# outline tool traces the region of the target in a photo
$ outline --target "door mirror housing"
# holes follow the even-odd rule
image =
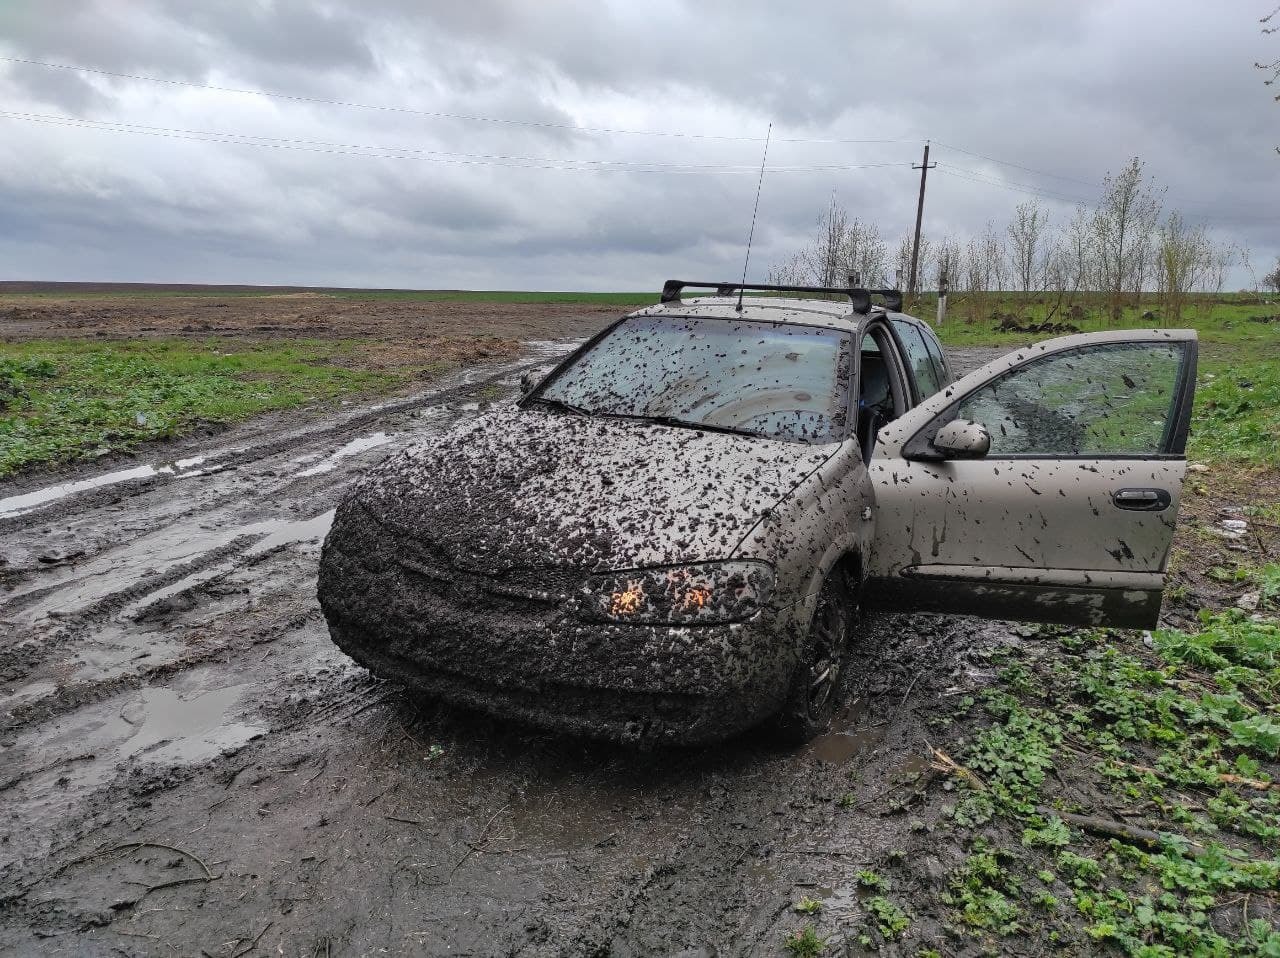
[[[940,427],[933,437],[932,446],[947,459],[977,459],[987,455],[991,446],[991,437],[986,427],[979,423],[957,419],[947,423]]]
[[[528,395],[532,390],[536,384],[532,372],[526,371],[520,374],[519,385],[521,396]]]

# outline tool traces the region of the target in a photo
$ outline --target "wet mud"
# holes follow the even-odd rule
[[[825,900],[829,915],[856,906],[854,872],[908,842],[909,816],[883,816],[884,794],[909,794],[929,756],[925,722],[950,698],[986,681],[979,651],[1021,640],[1000,627],[965,619],[884,618],[871,622],[844,690],[845,705],[831,733],[798,750],[755,730],[715,746],[643,751],[542,732],[452,706],[372,677],[333,645],[315,595],[320,542],[350,485],[384,458],[486,412],[496,384],[510,397],[521,372],[564,346],[470,371],[421,395],[292,422],[285,418],[245,425],[204,444],[160,448],[141,472],[100,482],[90,470],[62,476],[57,494],[25,485],[0,505],[0,954],[39,955],[674,954],[774,954],[798,920],[790,906],[802,893]]]

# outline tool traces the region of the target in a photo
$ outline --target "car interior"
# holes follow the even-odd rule
[[[864,463],[870,461],[879,429],[906,411],[905,391],[891,367],[891,352],[887,350],[887,336],[883,330],[871,328],[863,339],[860,352],[859,387],[857,434]]]

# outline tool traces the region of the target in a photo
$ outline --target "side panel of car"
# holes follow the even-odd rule
[[[865,572],[864,560],[871,545],[873,495],[855,438],[851,437],[816,471],[797,487],[794,493],[777,504],[734,550],[733,558],[761,558],[776,566],[779,577],[777,593],[796,597],[796,622],[807,624],[823,580],[831,568],[847,556],[856,557]]]
[[[870,469],[877,502],[876,533],[871,562],[872,592],[884,605],[1044,621],[1150,627],[1155,624],[1185,469],[1182,454],[1194,385],[1195,333],[1160,330],[1070,337],[1041,344],[994,363],[956,383],[883,430]],[[940,425],[968,420],[984,424],[991,434],[991,449],[982,458],[947,458],[930,444]]]

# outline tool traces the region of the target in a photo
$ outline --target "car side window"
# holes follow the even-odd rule
[[[924,339],[914,325],[894,320],[893,324],[906,354],[906,359],[913,377],[918,385],[921,400],[925,399],[937,392],[941,387],[938,373],[930,356]]]
[[[1155,455],[1169,452],[1181,369],[1187,355],[1184,343],[1110,343],[1083,347],[1046,356],[1017,368],[978,389],[954,407],[957,418],[982,423],[992,436],[988,458],[1006,455],[1082,456]]]
[[[922,336],[937,373],[939,388],[948,385],[952,380],[951,372],[940,343],[932,332],[920,330]]]

